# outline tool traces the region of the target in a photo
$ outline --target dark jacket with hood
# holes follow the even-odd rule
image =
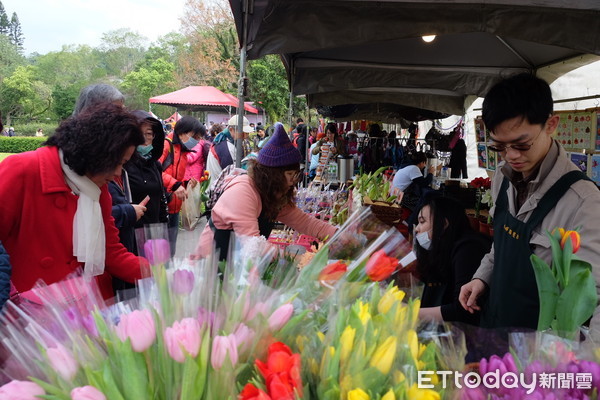
[[[162,180],[162,168],[158,160],[163,151],[165,135],[160,122],[144,111],[139,110],[132,113],[142,121],[147,121],[151,123],[154,132],[153,147],[149,158],[143,158],[136,149],[129,161],[124,166],[128,182],[129,190],[123,173],[123,186],[111,181],[109,185],[109,190],[113,198],[113,215],[117,228],[119,228],[121,241],[126,248],[134,254],[138,254],[135,239],[135,229],[151,223],[167,222],[168,216],[166,198]],[[136,220],[135,211],[131,204],[139,204],[148,195],[150,199],[146,205],[147,210],[138,222]]]

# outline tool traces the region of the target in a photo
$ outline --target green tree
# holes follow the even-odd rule
[[[0,35],[0,82],[7,76],[11,75],[17,66],[25,64],[25,58],[18,52],[16,47],[11,43],[8,37],[4,35]],[[1,98],[0,102],[2,102]]]
[[[81,88],[79,85],[74,84],[64,87],[56,85],[52,92],[52,110],[59,120],[63,120],[69,117],[72,113]]]
[[[33,61],[38,68],[38,77],[51,87],[58,85],[62,87],[66,87],[78,83],[80,87],[85,83],[100,80],[106,76],[106,71],[98,66],[101,62],[101,57],[99,52],[86,45],[72,45],[68,46],[63,46],[60,51],[50,52],[44,55],[37,56]]]
[[[10,23],[7,14],[3,5],[1,1],[0,2],[0,35],[8,35],[9,31]]]
[[[171,91],[175,88],[174,81],[174,74],[175,66],[170,62],[160,57],[152,63],[148,68],[143,67],[126,75],[123,83],[121,87],[125,93],[129,95],[127,102],[128,107],[133,108],[145,109],[148,104],[148,99],[153,96],[166,92]]]
[[[125,75],[133,70],[136,65],[143,59],[147,42],[147,38],[127,28],[123,28],[107,32],[102,35],[102,43],[99,49],[103,52],[104,65],[109,75],[120,77]]]
[[[274,55],[268,55],[260,59],[248,62],[248,75],[249,81],[248,94],[249,99],[256,103],[260,102],[262,107],[268,115],[271,121],[285,121],[286,119],[289,106],[289,93],[288,84],[284,67],[278,56]]]
[[[5,78],[0,86],[0,97],[3,101],[0,105],[2,113],[6,118],[8,125],[13,117],[24,117],[31,118],[39,116],[45,113],[51,107],[51,89],[43,82],[36,79],[36,66],[18,66],[11,76]]]
[[[9,38],[11,42],[15,45],[19,53],[22,53],[24,44],[24,38],[19,20],[17,14],[13,12],[10,23],[9,28]]]

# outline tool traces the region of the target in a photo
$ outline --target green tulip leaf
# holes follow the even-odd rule
[[[590,269],[586,269],[579,272],[572,277],[569,284],[561,294],[556,305],[556,317],[557,321],[556,328],[559,332],[571,332],[577,329],[592,316],[598,301],[595,282]]]
[[[549,234],[548,236],[551,243],[552,257],[553,262],[552,267],[555,275],[558,280],[560,287],[563,288],[565,287],[565,276],[563,271],[562,256],[562,250],[560,246],[559,239],[557,240],[556,236]],[[560,237],[559,233],[557,237]]]
[[[554,276],[551,270],[545,262],[535,254],[532,254],[530,258],[534,269],[538,289],[540,308],[538,323],[538,330],[544,330],[549,328],[555,316],[557,302],[560,294],[558,285]]]

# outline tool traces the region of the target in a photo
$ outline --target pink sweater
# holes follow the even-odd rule
[[[203,176],[206,165],[206,161],[203,155],[203,148],[204,140],[199,140],[199,143],[193,147],[194,152],[190,152],[186,153],[187,157],[187,164],[185,172],[184,180],[189,180],[190,178],[194,178],[198,181]]]
[[[219,229],[233,229],[236,234],[251,236],[259,236],[258,218],[262,210],[262,204],[260,196],[251,178],[246,174],[235,178],[221,196],[212,211],[212,217],[215,227]],[[318,237],[322,239],[333,236],[337,228],[325,222],[310,216],[294,206],[286,206],[279,214],[277,219],[298,232]],[[204,257],[209,254],[213,245],[213,232],[207,223],[202,233],[195,254],[200,257]]]

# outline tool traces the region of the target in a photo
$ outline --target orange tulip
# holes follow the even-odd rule
[[[571,241],[572,246],[573,250],[573,253],[575,253],[579,250],[580,246],[580,236],[578,232],[576,231],[571,230],[564,232],[560,244],[561,248],[564,250],[565,245],[567,240],[570,239]]]
[[[320,273],[318,279],[320,281],[337,281],[346,273],[347,269],[347,265],[341,261],[337,261],[330,264],[325,267]]]
[[[383,249],[381,249],[373,254],[368,261],[365,268],[365,271],[368,277],[373,281],[381,281],[387,279],[395,271],[398,266],[398,259],[388,256]]]

